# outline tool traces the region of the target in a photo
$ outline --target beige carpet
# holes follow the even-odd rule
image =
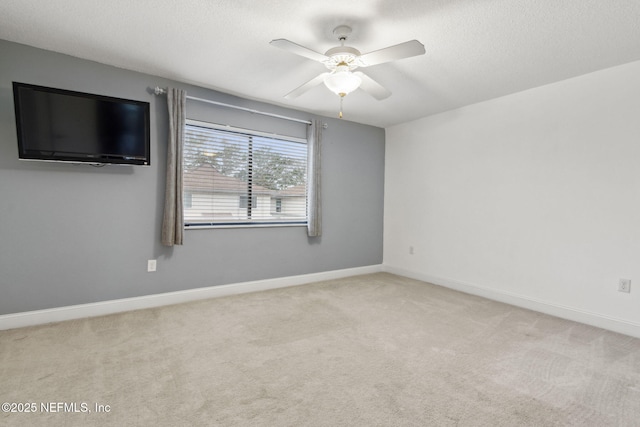
[[[0,425],[15,426],[519,426],[640,426],[640,340],[521,309],[404,278],[382,273],[315,284],[62,323],[0,332],[0,402],[36,404],[36,413],[0,413]],[[110,412],[95,412],[97,403]],[[48,407],[61,412],[44,412]]]

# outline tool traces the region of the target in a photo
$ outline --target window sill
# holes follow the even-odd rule
[[[302,223],[264,223],[252,224],[248,223],[228,224],[205,224],[201,225],[195,224],[185,225],[183,229],[188,230],[211,229],[220,229],[243,228],[270,228],[293,227],[307,227],[307,223],[306,222]]]

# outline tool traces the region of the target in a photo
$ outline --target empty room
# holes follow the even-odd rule
[[[187,0],[181,1],[3,0],[0,10],[0,425],[18,426],[640,426],[640,3],[636,0],[401,0],[307,1]]]

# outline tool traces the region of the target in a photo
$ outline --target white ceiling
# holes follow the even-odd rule
[[[331,32],[337,26],[345,23],[354,29],[347,43],[364,53],[414,39],[425,44],[425,55],[370,67],[363,70],[394,93],[380,102],[360,90],[346,96],[344,108],[346,120],[384,127],[640,59],[640,0],[271,0],[267,1],[247,0],[3,0],[0,4],[0,38],[222,91],[231,94],[327,116],[336,116],[340,99],[321,85],[294,100],[284,100],[283,95],[324,71],[323,65],[271,46],[271,39],[285,38],[322,53],[339,44]]]

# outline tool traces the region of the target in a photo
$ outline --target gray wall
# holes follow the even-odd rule
[[[313,115],[242,99],[210,90],[0,40],[0,236],[0,314],[5,314],[232,283],[379,264],[382,259],[384,161],[384,129],[323,117],[329,128],[324,131],[323,163],[324,233],[320,239],[309,239],[302,227],[185,230],[185,246],[167,249],[159,244],[159,235],[163,204],[166,127],[166,98],[150,95],[150,88],[157,85],[183,87],[192,95],[311,120]],[[152,165],[148,167],[118,166],[95,167],[84,165],[19,161],[18,157],[11,81],[18,81],[151,102]],[[146,273],[147,259],[158,259],[158,272]]]

